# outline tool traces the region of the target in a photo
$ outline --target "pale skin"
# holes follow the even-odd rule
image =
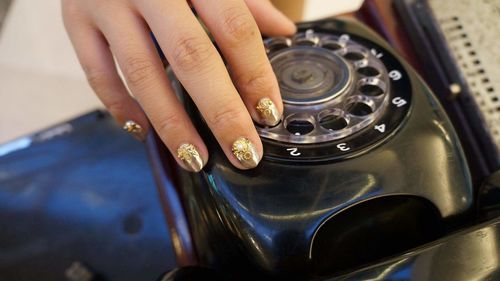
[[[247,169],[232,153],[232,143],[243,136],[254,145],[260,160],[263,153],[262,144],[251,119],[261,124],[263,118],[255,107],[262,98],[268,98],[275,104],[278,114],[282,115],[283,107],[277,81],[266,55],[260,32],[268,36],[286,36],[295,33],[295,25],[266,0],[71,0],[61,0],[65,26],[90,85],[117,122],[123,124],[128,120],[132,120],[141,126],[144,132],[153,127],[174,156],[182,143],[193,144],[205,164],[208,159],[209,153],[202,139],[175,95],[166,76],[161,62],[150,36],[150,31],[154,34],[170,65],[198,108],[228,159],[236,168]],[[193,8],[221,49],[219,54],[193,12]],[[125,82],[119,77],[114,58],[123,74]],[[189,169],[183,161],[176,157],[180,166]],[[228,62],[231,73],[225,67],[222,57]]]

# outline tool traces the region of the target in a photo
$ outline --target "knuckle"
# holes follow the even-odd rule
[[[123,115],[126,111],[126,106],[122,99],[112,99],[108,101],[107,100],[105,105],[108,110],[113,116],[117,116],[119,117]]]
[[[257,31],[257,28],[251,15],[247,12],[240,8],[229,8],[222,12],[223,25],[225,33],[229,35],[229,39],[234,43],[239,43],[247,41],[250,38],[254,36]]]
[[[236,106],[229,104],[229,105],[221,107],[213,112],[210,117],[207,121],[208,121],[210,125],[219,128],[221,128],[233,122],[237,122],[243,118],[243,111]]]
[[[130,84],[131,87],[136,88],[142,88],[149,84],[156,78],[156,70],[155,66],[153,62],[149,57],[142,55],[132,55],[126,59],[123,73],[126,79]]]
[[[269,93],[273,91],[275,76],[271,73],[262,67],[258,67],[253,71],[248,72],[241,75],[236,79],[236,83],[241,92],[247,94],[253,95]]]
[[[159,134],[162,135],[167,136],[170,134],[174,133],[178,130],[182,129],[182,124],[184,124],[182,117],[177,114],[171,113],[170,113],[163,116],[162,116],[160,120],[157,121],[157,129]]]
[[[182,71],[190,71],[198,69],[201,66],[212,56],[212,52],[211,43],[207,42],[206,43],[204,39],[197,36],[189,35],[184,35],[177,40],[174,48],[172,52],[173,61],[172,64],[178,67]]]
[[[86,78],[89,84],[95,92],[100,92],[104,91],[104,90],[108,84],[109,78],[108,79],[108,74],[106,72],[89,67],[83,67],[86,75]]]
[[[61,6],[62,18],[64,26],[67,31],[71,31],[73,26],[83,24],[85,21],[86,16],[84,11],[85,10],[80,7],[78,2],[74,0],[62,0],[61,2]]]
[[[67,15],[69,16],[78,15],[80,12],[80,10],[78,6],[76,1],[72,0],[61,0],[61,7],[63,15]]]

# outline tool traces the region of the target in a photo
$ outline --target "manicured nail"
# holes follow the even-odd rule
[[[256,107],[260,114],[262,124],[268,126],[274,126],[278,124],[280,120],[280,116],[276,107],[272,100],[266,97],[261,99],[260,99]]]
[[[141,141],[144,141],[145,137],[144,132],[142,128],[139,124],[132,120],[127,120],[129,121],[126,121],[123,127],[123,129],[127,132],[131,134],[135,137]]]
[[[187,143],[183,143],[185,144],[181,144],[177,150],[177,157],[182,160],[185,165],[185,167],[191,171],[195,172],[199,172],[203,167],[204,165],[203,161],[194,145]]]
[[[257,166],[260,160],[260,157],[254,145],[246,138],[241,137],[234,142],[232,146],[232,151],[235,156],[242,165],[243,167],[248,168],[253,168]]]

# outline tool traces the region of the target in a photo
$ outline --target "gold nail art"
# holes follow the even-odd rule
[[[129,121],[126,121],[123,127],[123,129],[127,132],[132,134],[136,137],[141,140],[144,140],[145,136],[144,136],[142,127],[139,124],[132,120],[127,120]]]
[[[270,126],[274,126],[278,124],[280,120],[280,116],[276,107],[272,100],[266,97],[261,99],[260,99],[257,105],[256,104],[256,108],[259,112],[261,116],[261,120],[264,125]]]
[[[246,138],[241,138],[237,139],[232,146],[232,151],[235,156],[239,161],[245,168],[253,168],[257,166],[260,160],[260,158],[254,145]]]
[[[187,143],[183,143],[185,144],[181,144],[177,150],[177,157],[182,160],[186,167],[192,171],[197,172],[198,172],[203,168],[204,164],[202,159],[199,154],[194,145]]]
[[[142,132],[142,127],[138,124],[135,122],[131,120],[127,120],[129,121],[126,121],[123,127],[124,130],[130,133],[138,133]]]

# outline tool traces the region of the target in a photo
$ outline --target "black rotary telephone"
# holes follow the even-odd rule
[[[334,19],[299,24],[297,34],[289,38],[267,38],[264,42],[268,56],[278,79],[284,103],[284,116],[276,127],[256,127],[264,143],[264,158],[257,168],[243,171],[233,168],[226,158],[172,72],[168,70],[174,87],[205,138],[211,157],[203,171],[197,174],[171,170],[160,161],[153,161],[158,171],[173,184],[159,189],[166,190],[165,201],[174,235],[178,240],[178,257],[186,262],[214,269],[234,279],[316,278],[350,270],[403,252],[440,237],[452,228],[454,223],[467,215],[472,206],[473,194],[468,166],[453,127],[436,98],[414,70],[398,56],[384,40],[359,22],[345,19]]]
[[[256,127],[264,144],[264,157],[257,168],[244,171],[236,169],[230,164],[193,104],[171,71],[166,68],[175,89],[210,150],[210,159],[201,173],[189,173],[180,169],[160,139],[151,132],[144,146],[129,136],[105,112],[94,112],[0,146],[0,280],[68,280],[75,281],[118,280],[122,281],[149,280],[304,280],[355,281],[362,280],[439,281],[500,280],[500,166],[492,160],[500,155],[471,133],[485,128],[463,117],[472,112],[485,113],[456,103],[474,101],[464,92],[450,102],[439,89],[432,93],[415,71],[380,37],[360,22],[339,18],[299,24],[297,34],[288,38],[264,38],[264,44],[280,85],[284,104],[284,116],[276,127]],[[431,65],[453,66],[429,60],[422,74],[437,73],[435,81],[447,76]],[[425,29],[417,25],[414,31],[429,31],[428,13],[416,13],[424,16]],[[430,41],[415,40],[414,46],[441,46]],[[366,1],[366,5],[389,5],[390,1]],[[414,3],[419,10],[425,7],[412,0],[403,1]],[[494,100],[488,84],[486,94]],[[441,11],[449,12],[450,1]],[[453,27],[460,22],[452,17]],[[406,21],[418,22],[409,16]],[[443,0],[431,2],[441,5]]]

